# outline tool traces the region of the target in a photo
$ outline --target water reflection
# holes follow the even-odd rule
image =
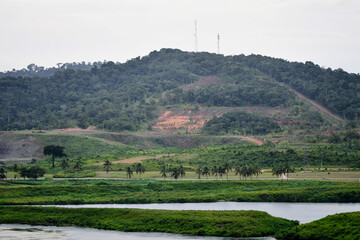
[[[93,229],[88,228],[68,227],[39,226],[37,226],[14,224],[0,224],[0,239],[5,240],[22,240],[26,239],[37,240],[46,240],[50,239],[59,240],[94,240],[105,239],[109,240],[114,239],[139,240],[166,240],[164,239],[173,240],[179,239],[192,240],[233,240],[237,239],[246,240],[274,240],[276,239],[271,237],[253,238],[234,238],[212,237],[202,237],[183,235],[178,234],[158,233],[153,232],[149,233],[127,232],[110,231]]]

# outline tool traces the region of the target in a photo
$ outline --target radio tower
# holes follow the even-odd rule
[[[195,35],[194,33],[195,41],[195,52],[199,51],[198,50],[197,35],[197,22],[195,19]]]
[[[220,36],[218,33],[217,38],[217,54],[220,54]]]

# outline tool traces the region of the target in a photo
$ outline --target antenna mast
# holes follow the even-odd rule
[[[195,35],[194,33],[195,41],[195,52],[199,51],[198,50],[197,35],[197,22],[195,19]]]
[[[220,54],[220,36],[218,33],[217,40],[217,53]]]

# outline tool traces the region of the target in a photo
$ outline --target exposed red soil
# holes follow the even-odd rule
[[[244,136],[240,136],[240,137],[245,139],[251,142],[253,142],[257,144],[259,146],[263,145],[263,142],[259,140],[249,137]]]
[[[195,132],[199,130],[204,124],[215,116],[219,117],[231,110],[227,109],[208,109],[204,110],[199,104],[198,111],[187,109],[179,111],[174,110],[172,111],[168,110],[163,113],[158,119],[153,128],[154,129],[158,130],[163,133],[168,134],[175,133],[179,130],[186,130],[189,132]]]
[[[207,86],[212,84],[215,85],[220,85],[221,81],[215,76],[206,76],[208,77],[203,77],[198,81],[192,84],[185,85],[181,87],[184,90],[192,90],[203,86]]]

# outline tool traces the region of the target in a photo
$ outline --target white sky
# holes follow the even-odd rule
[[[282,58],[292,61],[311,61],[324,67],[339,68],[356,73],[360,73],[360,0],[0,0],[0,71],[23,68],[32,63],[46,67],[53,66],[57,63],[110,60],[123,62],[134,57],[148,55],[151,51],[163,48],[176,48],[186,51],[194,51],[194,21],[197,20],[198,30],[198,51],[217,52],[217,34],[220,33],[220,52],[226,55],[249,54],[253,53]]]

